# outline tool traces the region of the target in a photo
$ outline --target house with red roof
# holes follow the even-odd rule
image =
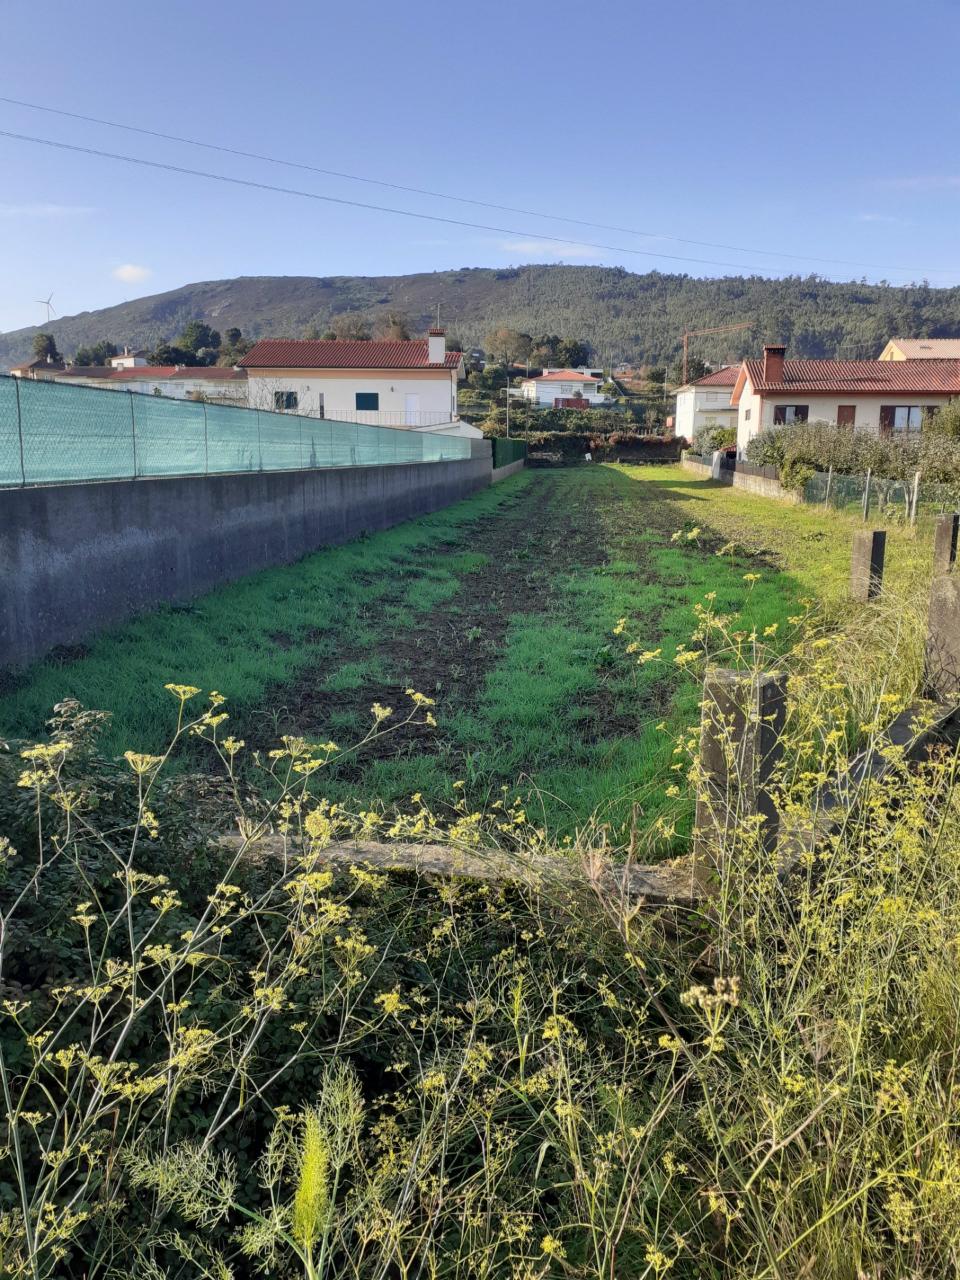
[[[238,362],[248,381],[248,402],[250,407],[372,425],[478,436],[479,430],[459,422],[457,410],[458,381],[465,375],[462,352],[447,351],[444,330],[434,327],[424,339],[399,341],[261,340]]]
[[[714,428],[737,428],[737,409],[731,402],[731,394],[739,372],[739,366],[731,365],[711,372],[698,379],[680,386],[676,390],[675,434],[692,442],[700,432]]]
[[[521,393],[524,398],[540,406],[555,407],[558,401],[583,400],[591,407],[604,403],[606,399],[601,392],[602,376],[598,371],[567,369],[547,369],[539,376],[523,380],[520,385]]]
[[[740,453],[756,434],[771,427],[809,421],[822,421],[895,438],[920,431],[925,412],[938,408],[960,394],[960,359],[848,360],[787,359],[784,345],[765,345],[762,359],[743,360],[729,399],[737,411],[737,446]]]

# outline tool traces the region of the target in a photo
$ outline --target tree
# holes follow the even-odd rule
[[[61,362],[61,357],[53,335],[46,333],[37,333],[33,340],[33,351],[35,359],[52,362]]]
[[[178,365],[193,366],[197,364],[197,359],[193,352],[169,343],[160,343],[150,356],[151,363],[157,365]]]
[[[202,321],[193,320],[186,325],[177,342],[177,346],[192,354],[196,358],[190,363],[211,364],[216,360],[218,351],[221,345],[221,334]]]
[[[530,335],[508,327],[499,327],[486,336],[485,342],[488,353],[491,357],[509,364],[525,361],[529,357],[532,347],[532,340]]]
[[[589,364],[591,352],[589,344],[581,340],[567,339],[560,342],[557,348],[557,363],[568,368],[575,368]]]
[[[376,338],[387,341],[406,341],[410,339],[410,329],[409,318],[404,312],[397,310],[389,310],[377,319],[374,331]]]
[[[114,343],[102,340],[91,346],[78,348],[74,355],[74,363],[83,366],[103,366],[112,357],[117,355],[118,349]]]
[[[242,336],[241,330],[236,327],[231,327],[226,330],[224,334],[224,339],[227,346],[231,348],[235,348],[241,340]]]
[[[345,312],[334,317],[331,323],[331,330],[336,341],[369,341],[371,337],[369,320],[360,312]]]

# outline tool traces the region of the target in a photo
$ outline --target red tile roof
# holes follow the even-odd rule
[[[740,365],[731,365],[709,373],[689,384],[696,387],[707,386],[732,387],[736,383],[740,369]]]
[[[551,382],[554,381],[577,381],[593,383],[599,383],[601,379],[592,375],[584,374],[574,370],[559,370],[543,374],[531,380],[536,382],[543,381]]]
[[[104,370],[104,377],[108,378],[113,381],[122,381],[143,379],[150,380],[159,380],[173,378],[182,371],[178,366],[139,366],[139,367]]]
[[[239,362],[241,368],[355,369],[362,368],[385,369],[440,368],[457,369],[463,357],[461,352],[446,352],[443,366],[430,363],[427,339],[404,341],[302,341],[269,339],[258,342]]]
[[[937,359],[894,361],[862,360],[814,360],[788,359],[784,361],[783,379],[776,382],[764,382],[762,359],[745,360],[742,367],[756,391],[764,394],[801,392],[805,393],[878,394],[923,393],[960,395],[960,359]]]

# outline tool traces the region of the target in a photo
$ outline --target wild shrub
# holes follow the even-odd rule
[[[778,803],[785,824],[807,814],[821,784],[846,778],[852,752],[873,746],[887,771],[862,786],[849,818],[785,869],[746,816],[729,827],[714,852],[715,894],[692,909],[656,909],[613,892],[599,870],[612,854],[599,827],[557,850],[517,806],[460,804],[443,816],[427,812],[416,795],[402,813],[354,812],[323,801],[323,772],[339,748],[292,738],[257,759],[257,782],[236,763],[251,748],[231,735],[223,699],[178,685],[172,753],[185,735],[203,740],[220,770],[216,786],[164,785],[167,758],[130,751],[121,763],[96,759],[96,720],[65,707],[44,743],[12,748],[0,773],[0,790],[18,842],[0,841],[0,1079],[4,1108],[0,1179],[0,1273],[14,1277],[202,1276],[407,1277],[778,1277],[942,1276],[960,1262],[960,818],[953,755],[936,753],[915,770],[880,736],[883,723],[911,697],[920,675],[912,609],[881,608],[865,622],[796,616],[789,636],[753,634],[705,599],[689,642],[671,654],[643,651],[622,619],[623,661],[672,662],[697,677],[708,660],[755,671],[777,660],[788,672],[787,740]],[[449,848],[515,860],[516,880],[416,876],[330,861],[331,845],[367,840],[443,841]],[[696,732],[683,733],[664,784],[681,814],[699,775]],[[639,812],[629,856],[649,857],[671,837],[669,814],[646,826]],[[406,718],[375,704],[370,735],[431,717],[429,700],[413,693]],[[564,872],[529,883],[522,867],[550,853]],[[57,943],[21,949],[31,934]]]

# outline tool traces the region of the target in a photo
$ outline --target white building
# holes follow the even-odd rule
[[[446,352],[444,330],[432,329],[426,339],[402,341],[325,341],[260,340],[239,363],[247,375],[250,407],[367,424],[481,437],[481,431],[458,420],[457,405],[458,382],[464,375],[462,352]]]
[[[545,371],[540,376],[523,380],[520,385],[521,393],[524,398],[540,406],[554,407],[559,400],[583,399],[591,407],[605,403],[605,398],[601,392],[602,374],[571,369]]]
[[[939,407],[960,394],[960,359],[924,359],[848,361],[786,359],[784,346],[765,346],[763,360],[745,360],[740,367],[730,400],[737,410],[737,448],[741,455],[750,439],[765,429],[796,422],[823,421],[889,437],[920,431],[924,412]]]
[[[739,366],[734,365],[722,368],[677,388],[676,393],[675,434],[692,442],[700,431],[711,428],[737,427],[737,408],[731,404],[731,394],[739,373]]]
[[[145,395],[161,395],[169,398],[201,400],[247,407],[247,377],[243,370],[226,367],[151,366],[144,364],[117,368],[69,365],[54,375],[57,382],[114,390],[123,390]]]
[[[125,346],[122,352],[109,358],[108,362],[111,368],[118,369],[140,367],[145,367],[150,364],[145,351],[139,350],[134,352]]]

